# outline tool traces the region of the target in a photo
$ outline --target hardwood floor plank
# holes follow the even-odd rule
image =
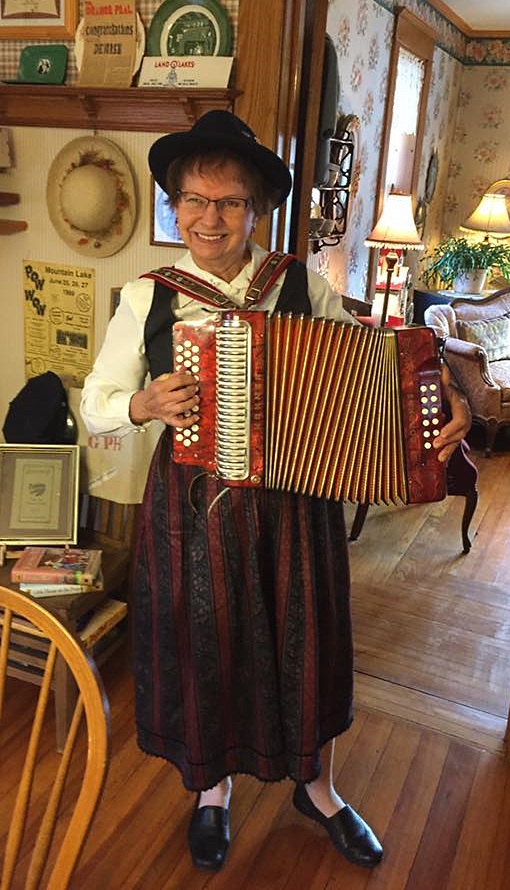
[[[404,890],[409,872],[413,864],[421,837],[426,825],[430,809],[449,749],[450,742],[446,738],[430,733],[423,733],[413,758],[410,762],[390,819],[384,835],[385,855],[381,864],[374,870],[369,884],[370,890]],[[340,890],[341,885],[339,881],[331,887]]]
[[[458,607],[442,601],[440,594],[434,600],[420,595],[419,590],[405,602],[398,592],[369,588],[356,594],[353,603],[353,618],[355,637],[355,663],[358,671],[376,676],[501,716],[507,715],[509,694],[508,671],[508,652],[510,641],[510,610],[504,609],[498,619],[497,610],[484,606],[470,608],[470,602]]]
[[[339,764],[336,753],[333,766],[333,771],[336,786],[344,799],[356,808],[360,808],[382,753],[392,732],[392,722],[383,714],[372,714],[365,722],[356,740],[356,744],[352,746],[347,757]]]
[[[493,890],[506,890],[509,884],[508,871],[506,860],[509,855],[508,839],[510,835],[510,800],[508,794],[508,765],[504,760],[494,758],[485,752],[481,752],[455,856],[445,890],[479,890],[484,887]]]
[[[462,828],[463,820],[480,756],[479,752],[453,741],[449,749],[430,809],[428,819],[407,882],[407,887],[413,890],[428,890],[432,887],[437,888],[445,887],[451,869]]]
[[[506,726],[506,719],[501,718],[422,693],[399,686],[374,677],[366,676],[356,673],[356,699],[358,707],[364,707],[382,712],[423,727],[437,731],[500,754],[504,751],[504,737]]]

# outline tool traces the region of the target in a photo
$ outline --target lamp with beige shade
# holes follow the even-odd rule
[[[392,275],[399,257],[398,250],[406,249],[423,250],[424,246],[417,231],[413,215],[412,202],[412,195],[390,192],[384,203],[381,215],[365,241],[365,246],[379,248],[385,247],[389,249],[385,256],[387,271],[387,275],[381,315],[379,324],[382,328],[386,323],[387,317]]]

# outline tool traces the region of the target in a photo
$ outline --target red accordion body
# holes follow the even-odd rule
[[[193,427],[174,431],[174,460],[199,466],[223,479],[227,485],[260,486],[362,503],[416,503],[440,500],[446,495],[446,472],[431,444],[443,424],[440,385],[440,365],[434,332],[428,328],[377,329],[317,318],[243,311],[216,314],[204,322],[174,324],[174,367],[187,369],[197,377],[200,387],[200,409]]]

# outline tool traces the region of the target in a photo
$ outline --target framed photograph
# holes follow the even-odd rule
[[[78,0],[31,0],[30,4],[24,0],[0,0],[0,39],[13,40],[65,39],[74,38],[79,16],[78,11]]]
[[[0,543],[21,545],[36,544],[75,544],[77,540],[78,521],[79,445],[32,445],[0,444],[0,488],[2,495],[0,502]]]
[[[152,178],[151,183],[152,187],[151,192],[151,225],[150,242],[153,245],[172,246],[180,247],[184,246],[179,232],[174,209],[170,206],[167,195]]]

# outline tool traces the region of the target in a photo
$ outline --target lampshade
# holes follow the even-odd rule
[[[375,226],[365,241],[365,246],[376,247],[404,248],[408,249],[423,250],[424,246],[421,241],[414,222],[411,195],[405,194],[390,193],[385,200],[381,215]]]
[[[504,194],[492,193],[485,193],[473,212],[460,227],[461,229],[478,231],[494,235],[510,235],[510,219],[508,213],[506,196]]]

